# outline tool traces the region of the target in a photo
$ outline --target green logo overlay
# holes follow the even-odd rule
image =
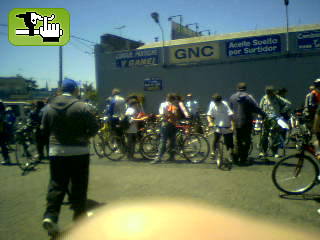
[[[19,46],[61,46],[67,44],[70,39],[70,17],[69,13],[66,9],[60,8],[16,8],[11,10],[8,17],[8,38],[10,42],[14,45]]]

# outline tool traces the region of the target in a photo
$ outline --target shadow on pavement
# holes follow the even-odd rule
[[[297,195],[287,194],[280,194],[279,196],[284,199],[293,200],[312,200],[316,201],[320,203],[320,194],[301,194]]]

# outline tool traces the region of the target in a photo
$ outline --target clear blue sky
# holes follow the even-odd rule
[[[121,32],[123,37],[142,41],[146,43],[153,42],[155,37],[161,36],[159,28],[150,17],[150,12],[157,11],[160,15],[160,20],[164,29],[166,41],[170,39],[170,24],[167,20],[169,16],[181,14],[184,19],[183,24],[198,22],[201,30],[209,29],[217,34],[248,31],[256,29],[265,29],[285,26],[285,9],[283,0],[162,0],[158,1],[148,0],[58,0],[51,1],[44,0],[1,0],[0,24],[7,24],[8,13],[14,8],[64,8],[68,10],[71,16],[71,34],[99,43],[101,35],[106,33],[121,34],[116,28],[124,25],[126,26]],[[58,47],[32,47],[12,46],[7,39],[7,28],[0,25],[0,76],[13,76],[20,74],[26,77],[35,79],[42,88],[45,84],[47,79],[50,87],[56,87],[59,76]],[[95,65],[94,54],[84,53],[93,51],[75,39],[71,40],[64,48],[64,76],[85,82],[95,82]],[[290,26],[309,24],[320,24],[320,0],[290,0],[289,11],[289,22]]]

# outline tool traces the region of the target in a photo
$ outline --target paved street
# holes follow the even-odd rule
[[[288,199],[280,198],[279,193],[272,183],[270,175],[273,166],[265,164],[256,160],[252,166],[242,167],[235,166],[231,171],[221,171],[209,160],[201,164],[179,163],[172,163],[152,165],[144,161],[131,162],[124,160],[116,163],[106,159],[99,159],[93,155],[92,160],[89,190],[89,203],[103,205],[126,199],[151,197],[175,197],[185,199],[194,199],[203,201],[210,204],[245,213],[261,219],[293,225],[302,230],[316,230],[320,225],[320,217],[315,210],[320,207],[320,190],[319,185],[307,195],[295,197]],[[45,205],[45,197],[49,175],[48,164],[44,163],[39,165],[37,170],[22,177],[18,166],[0,166],[1,193],[0,198],[0,239],[11,240],[37,240],[48,239],[41,227],[41,219]],[[63,227],[71,224],[71,212],[66,204],[62,209],[60,222]]]

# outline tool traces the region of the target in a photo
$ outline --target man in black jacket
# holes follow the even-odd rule
[[[246,164],[250,147],[252,141],[251,136],[252,131],[254,114],[259,114],[265,117],[265,114],[259,107],[257,103],[250,93],[249,95],[246,91],[247,86],[245,82],[240,82],[237,87],[238,91],[230,97],[230,107],[234,113],[235,128],[236,138],[236,148],[234,161],[239,161],[240,166]]]
[[[73,220],[77,219],[86,212],[86,207],[89,169],[89,138],[94,136],[97,132],[99,127],[91,106],[78,100],[79,90],[76,82],[70,79],[65,79],[62,83],[62,95],[58,96],[51,100],[44,113],[42,120],[41,128],[45,137],[49,138],[50,177],[49,187],[47,197],[47,207],[44,214],[43,221],[43,227],[48,231],[49,235],[53,235],[58,232],[58,218],[62,202],[69,186],[71,186],[70,199],[74,211]]]

